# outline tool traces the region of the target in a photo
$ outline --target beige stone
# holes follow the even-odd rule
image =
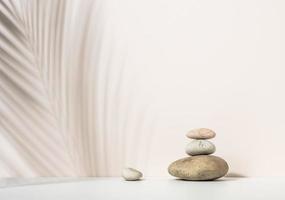
[[[201,128],[197,129],[194,129],[189,131],[186,135],[188,138],[195,139],[210,139],[215,137],[216,133],[213,131],[209,129],[205,128]]]
[[[168,172],[173,176],[186,180],[214,180],[219,178],[225,176],[229,169],[228,165],[225,160],[219,157],[210,155],[200,155],[198,156],[194,156],[181,159],[178,160],[172,163],[168,168]]]

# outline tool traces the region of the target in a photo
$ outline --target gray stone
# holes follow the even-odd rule
[[[216,149],[214,144],[212,142],[205,140],[193,140],[187,145],[185,150],[187,154],[192,156],[199,155],[208,155],[214,153]]]
[[[181,159],[178,160],[172,163],[168,168],[168,172],[173,176],[186,180],[195,180],[199,181],[208,180],[214,180],[219,178],[225,176],[229,169],[228,165],[225,160],[219,157],[210,155],[201,155],[197,156],[194,156]]]
[[[135,169],[131,168],[124,168],[122,172],[122,176],[125,180],[130,181],[135,181],[140,179],[143,175],[141,172]]]
[[[189,131],[186,135],[188,138],[195,139],[210,139],[215,137],[216,133],[213,131],[209,129],[205,128],[201,128],[197,129],[194,129]]]

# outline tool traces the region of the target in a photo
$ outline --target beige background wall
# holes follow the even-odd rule
[[[142,130],[133,128],[129,134],[137,133],[137,150],[143,154],[149,143],[151,152],[147,169],[153,174],[163,174],[162,169],[171,161],[184,155],[184,147],[188,140],[183,136],[187,130],[197,127],[208,127],[216,130],[217,136],[214,141],[217,147],[217,154],[229,161],[232,172],[247,176],[259,176],[284,175],[285,160],[284,139],[285,128],[284,124],[285,98],[284,82],[285,46],[284,1],[179,1],[145,1],[140,3],[133,1],[121,5],[120,9],[125,10],[120,23],[130,25],[124,28],[128,33],[125,39],[129,43],[130,55],[129,69],[135,78],[133,83],[136,87],[133,104],[136,110],[143,112],[144,120]],[[144,159],[139,159],[139,163],[144,164]]]
[[[1,176],[75,175],[102,176],[120,175],[120,171],[123,166],[130,166],[141,169],[147,176],[167,176],[166,168],[170,162],[184,156],[184,148],[188,141],[184,134],[190,129],[200,127],[211,128],[217,132],[217,137],[213,140],[217,148],[216,154],[227,160],[230,166],[230,172],[242,176],[284,176],[285,160],[284,154],[285,114],[285,37],[285,2],[281,0],[219,0],[213,1],[173,0],[107,0],[105,1],[70,1],[66,4],[65,23],[64,30],[59,31],[57,41],[63,40],[63,44],[48,46],[49,42],[32,43],[41,48],[40,66],[45,81],[36,83],[46,85],[51,98],[44,95],[38,99],[49,99],[57,112],[54,123],[59,125],[59,132],[46,129],[39,137],[39,144],[34,136],[39,134],[38,129],[30,127],[27,131],[12,129],[18,124],[23,124],[16,111],[21,109],[9,103],[11,99],[3,89],[0,100],[1,110]],[[48,33],[45,29],[31,29],[47,40],[52,40],[55,35]],[[16,144],[28,144],[31,138],[35,139],[31,152],[25,156],[22,152],[26,149]],[[25,87],[21,83],[17,86],[9,84],[1,73],[1,86],[10,92],[9,87]],[[40,159],[33,162],[36,155],[32,152],[45,152],[38,156],[45,160],[53,160],[55,164],[47,164]],[[62,57],[47,53],[50,48],[61,49]],[[31,8],[35,13],[36,6],[19,6],[20,14]],[[14,78],[13,72],[2,62],[1,69]],[[40,13],[54,12],[54,8],[59,6],[55,1],[49,10],[42,9]],[[48,24],[43,13],[34,23]],[[21,102],[31,102],[16,92],[16,99],[21,97]],[[43,122],[51,119],[43,114],[38,116]],[[16,140],[18,134],[24,135],[23,140]],[[55,146],[51,147],[52,141],[60,141]],[[0,40],[0,47],[4,47],[4,39]],[[11,55],[16,55],[15,50],[11,50]],[[22,1],[27,5],[33,1]],[[46,8],[43,2],[39,8]],[[34,127],[34,122],[31,118],[30,124]],[[34,105],[27,103],[28,109]],[[41,139],[50,136],[54,139]],[[30,117],[23,112],[21,116]],[[61,17],[53,19],[55,23]],[[23,18],[28,23],[30,18]],[[10,134],[16,135],[11,139]],[[39,105],[50,105],[43,103]]]

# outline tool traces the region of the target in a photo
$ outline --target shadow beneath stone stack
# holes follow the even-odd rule
[[[221,179],[207,180],[192,180],[180,179],[176,178],[178,179],[172,179],[172,181],[183,182],[219,182],[228,181],[235,180],[230,178],[232,177],[227,177],[226,179],[220,178]]]
[[[238,178],[246,178],[247,176],[237,173],[233,172],[228,173],[225,177],[229,177]]]

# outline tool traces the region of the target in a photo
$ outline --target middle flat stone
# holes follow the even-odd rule
[[[187,145],[185,150],[187,154],[192,156],[199,155],[208,155],[214,153],[216,149],[214,144],[211,142],[207,140],[193,140]]]

